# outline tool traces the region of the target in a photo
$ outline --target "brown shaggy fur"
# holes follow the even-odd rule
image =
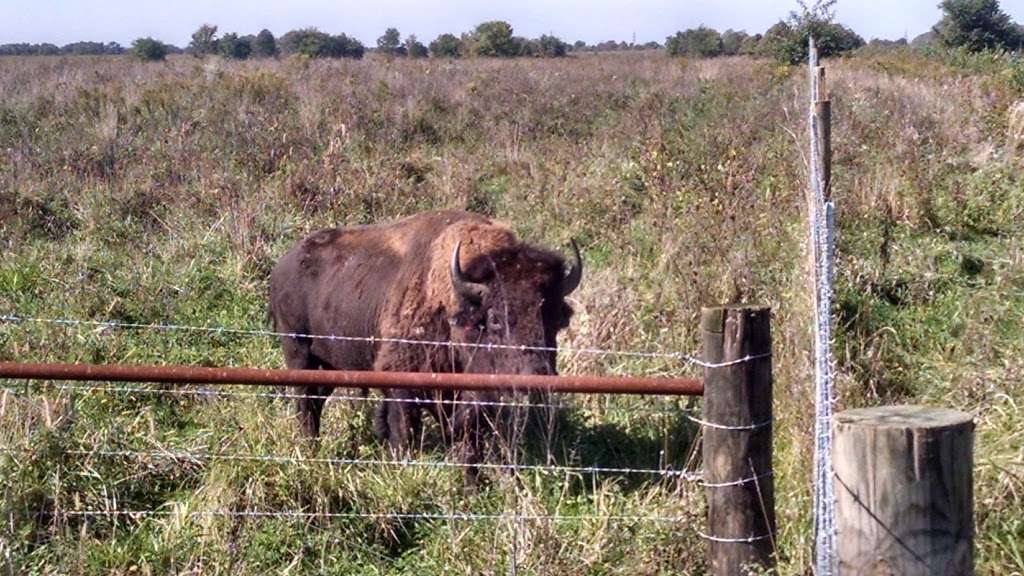
[[[555,346],[557,330],[567,326],[571,313],[561,293],[566,264],[559,254],[521,243],[511,230],[480,215],[455,211],[421,213],[392,223],[354,228],[323,230],[309,235],[281,258],[272,272],[270,310],[275,330],[292,333],[416,339],[430,341]],[[546,352],[471,349],[460,347],[358,342],[287,337],[281,341],[289,368],[395,371],[554,374],[555,354]],[[374,431],[395,449],[405,448],[419,433],[421,409],[427,409],[460,447],[465,461],[478,462],[483,421],[493,421],[493,415],[478,407],[430,401],[439,397],[422,391],[385,390],[386,398],[424,399],[423,404],[384,402],[376,409]],[[455,293],[450,274],[450,257],[461,240],[460,263],[466,277],[489,288],[488,296],[481,302],[471,302]],[[297,403],[303,433],[314,439],[319,433],[323,400],[303,398]],[[461,399],[494,400],[489,393],[465,393]],[[330,390],[304,387],[299,393],[326,396]]]

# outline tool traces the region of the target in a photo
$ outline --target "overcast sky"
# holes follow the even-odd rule
[[[386,27],[396,26],[404,36],[413,33],[426,42],[444,32],[464,32],[480,21],[499,19],[510,21],[517,35],[532,37],[548,32],[570,42],[580,39],[590,43],[612,39],[662,42],[673,32],[703,24],[721,30],[730,28],[761,32],[797,6],[794,0],[585,0],[519,0],[503,2],[484,0],[107,0],[0,0],[0,44],[18,42],[66,44],[77,40],[116,41],[126,45],[139,36],[149,36],[182,46],[201,23],[217,24],[222,32],[255,33],[266,27],[278,36],[291,29],[314,26],[331,33],[345,32],[372,46]],[[837,18],[867,39],[876,37],[893,39],[925,33],[939,18],[938,0],[839,0]],[[1019,22],[1024,22],[1024,0],[1002,0],[1003,9]]]

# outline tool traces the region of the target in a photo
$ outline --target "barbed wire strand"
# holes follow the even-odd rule
[[[498,520],[511,520],[515,517],[511,513],[496,514],[478,513],[397,513],[331,512],[275,511],[244,510],[240,511],[224,510],[183,511],[166,510],[77,509],[73,510],[35,511],[36,514],[47,516],[127,516],[132,517],[165,516],[210,516],[270,518],[334,518],[357,519],[489,521]],[[571,515],[549,514],[520,514],[514,518],[522,520],[545,521],[568,521],[595,520],[606,521],[676,523],[688,522],[693,519],[681,516],[575,514]]]
[[[150,517],[173,517],[177,516],[196,517],[275,518],[319,519],[424,520],[463,521],[499,521],[503,520],[572,522],[579,521],[605,521],[629,523],[662,523],[679,524],[691,522],[692,518],[683,516],[574,514],[570,515],[548,514],[531,514],[439,513],[377,513],[278,511],[240,511],[218,510],[195,511],[153,510],[122,510],[79,509],[75,510],[35,511],[35,515],[58,517],[111,517],[124,516],[134,519]],[[723,543],[752,543],[768,538],[768,534],[743,538],[727,538],[710,535],[695,529],[697,535],[706,540]]]
[[[240,454],[218,454],[202,452],[174,451],[87,450],[66,450],[62,453],[77,456],[91,456],[144,459],[148,458],[187,461],[241,461],[292,464],[300,465],[321,464],[344,466],[386,466],[473,469],[488,469],[510,471],[528,471],[558,473],[597,474],[629,474],[662,476],[670,478],[676,477],[689,482],[699,482],[702,475],[700,471],[675,470],[670,468],[663,469],[616,467],[483,463],[471,464],[459,462],[403,459],[398,460],[351,458],[313,458],[276,455]],[[30,454],[31,450],[15,448],[0,447],[0,452]]]
[[[736,426],[720,424],[706,421],[688,414],[687,418],[692,421],[704,427],[708,427],[723,430],[748,431],[756,430],[770,425],[774,422],[774,418],[761,422],[748,425],[742,425]]]
[[[702,487],[713,488],[728,487],[742,485],[751,482],[755,482],[763,478],[773,475],[773,471],[768,471],[763,473],[753,476],[734,481],[712,483],[701,481],[699,483]]]
[[[637,351],[604,349],[593,347],[558,347],[441,341],[435,341],[393,337],[362,337],[331,334],[313,334],[227,327],[208,327],[161,323],[133,323],[129,322],[32,317],[7,314],[0,316],[0,322],[13,323],[35,323],[72,326],[90,326],[117,329],[198,332],[213,334],[225,334],[252,337],[267,337],[373,343],[386,343],[440,347],[453,347],[477,349],[552,352],[606,356],[619,356],[639,358],[661,358],[681,361],[687,365],[694,365],[704,368],[720,368],[734,366],[770,356],[770,353],[750,355],[730,361],[717,363],[706,362],[694,355],[676,352]]]
[[[742,538],[728,538],[709,535],[696,529],[697,534],[704,539],[715,542],[724,543],[751,543],[770,538],[771,534],[766,534]]]
[[[154,458],[188,461],[210,460],[219,461],[245,461],[296,464],[321,464],[345,466],[385,466],[476,469],[491,469],[509,471],[525,471],[586,474],[629,474],[677,477],[688,482],[693,482],[703,487],[715,488],[741,485],[773,475],[771,471],[732,481],[713,483],[703,482],[703,471],[678,470],[670,468],[647,468],[514,464],[486,463],[470,464],[457,462],[422,460],[384,460],[353,458],[317,458],[251,454],[221,454],[168,450],[158,451],[102,450],[65,450],[65,454],[80,456],[122,457],[139,459]],[[32,450],[6,447],[0,447],[0,452],[30,454]]]
[[[327,401],[383,402],[396,403],[406,403],[420,405],[442,404],[521,408],[568,409],[591,409],[584,406],[572,404],[528,403],[489,401],[443,400],[353,396],[347,395],[309,395],[285,393],[273,393],[203,390],[164,389],[102,386],[53,385],[54,389],[75,393],[86,393],[95,391],[125,393],[208,396],[217,397],[246,397],[280,399],[321,399]],[[640,406],[601,406],[602,410],[625,412],[636,412],[670,414],[676,413],[701,426],[724,430],[747,431],[755,430],[772,424],[774,419],[749,425],[731,426],[709,422],[693,415],[693,409],[674,407],[659,408]],[[4,391],[17,395],[20,391],[4,387]]]
[[[467,405],[518,408],[570,409],[581,409],[586,407],[575,404],[459,400],[455,399],[439,399],[391,398],[382,396],[318,395],[296,394],[292,393],[227,391],[202,389],[156,388],[62,384],[51,386],[56,390],[82,394],[90,392],[115,392],[115,393],[249,398],[291,399],[316,399],[331,402],[344,401],[367,402],[405,403],[425,406],[437,404],[449,405]],[[673,407],[625,406],[602,406],[601,410],[654,413],[691,413],[690,409]],[[20,395],[20,391],[10,388],[3,388],[12,393]]]

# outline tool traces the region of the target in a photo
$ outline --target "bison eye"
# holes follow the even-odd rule
[[[499,332],[505,327],[501,317],[495,310],[492,309],[487,311],[486,330],[492,332]]]

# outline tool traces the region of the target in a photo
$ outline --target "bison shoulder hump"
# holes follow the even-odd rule
[[[315,232],[306,237],[301,243],[299,251],[299,259],[302,271],[316,275],[319,262],[322,260],[321,252],[334,242],[340,234],[340,231],[336,229],[329,229]]]

